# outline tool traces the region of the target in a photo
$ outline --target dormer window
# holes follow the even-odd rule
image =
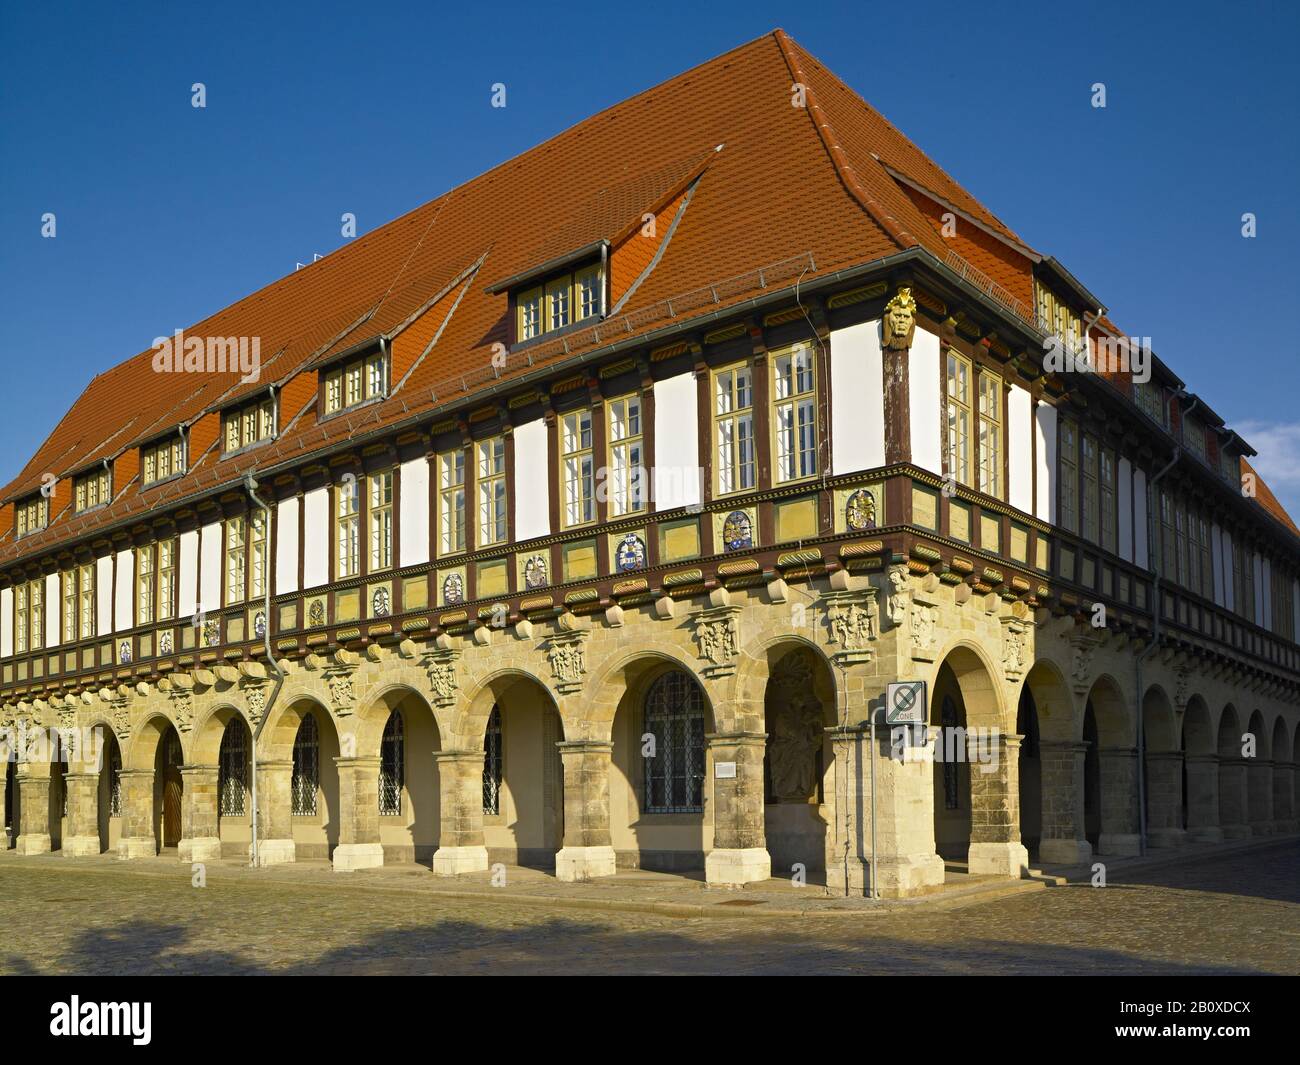
[[[1239,482],[1240,476],[1240,458],[1225,447],[1220,449],[1220,471],[1223,478],[1232,483]]]
[[[386,361],[383,352],[376,352],[338,365],[324,373],[324,413],[328,415],[385,396],[387,388]]]
[[[603,312],[603,281],[599,262],[553,277],[544,283],[520,292],[516,299],[516,337],[519,342],[531,340],[546,333],[560,330],[574,324],[599,317]]]
[[[276,429],[275,406],[274,398],[269,397],[226,412],[223,416],[223,451],[230,453],[274,437]]]
[[[1076,347],[1082,334],[1082,324],[1077,314],[1058,296],[1040,282],[1036,282],[1037,314],[1039,327],[1049,334],[1059,337],[1072,350]]]
[[[1163,427],[1168,428],[1167,415],[1167,409],[1163,397],[1163,391],[1159,385],[1152,381],[1134,384],[1134,397],[1138,408],[1148,415],[1152,420]]]
[[[143,484],[148,485],[185,472],[184,439],[178,435],[174,438],[158,442],[142,448],[142,458]]]
[[[15,530],[17,538],[45,528],[48,523],[49,501],[42,494],[34,498],[17,504],[15,508]]]
[[[75,479],[74,502],[74,511],[79,513],[110,502],[111,493],[111,472],[106,467],[83,474]]]

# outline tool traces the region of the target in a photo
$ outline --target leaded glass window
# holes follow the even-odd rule
[[[319,783],[319,736],[315,717],[308,713],[301,722],[296,735],[293,750],[293,763],[291,783],[292,801],[292,815],[297,816],[315,816],[317,812],[317,798]]]
[[[384,731],[381,746],[381,757],[379,787],[379,811],[381,815],[401,815],[401,799],[404,780],[404,734],[402,717],[398,711],[392,711]]]
[[[484,741],[483,792],[483,813],[495,815],[500,814],[500,796],[502,781],[502,729],[500,708],[494,705],[488,720]]]
[[[240,721],[235,720],[226,726],[220,747],[218,780],[219,812],[221,816],[244,816],[247,780],[246,759],[246,730]]]
[[[698,685],[684,672],[676,670],[659,677],[651,686],[645,700],[645,733],[653,737],[651,752],[644,759],[644,811],[648,813],[699,813],[703,808],[704,754],[704,715],[702,694]]]

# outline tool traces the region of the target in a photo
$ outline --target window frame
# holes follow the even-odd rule
[[[331,551],[334,581],[348,580],[362,576],[361,524],[362,498],[360,479],[356,477],[334,483],[331,513]],[[350,507],[345,510],[343,505],[346,500],[350,500]]]
[[[321,419],[327,418],[388,397],[391,386],[389,359],[384,351],[380,349],[342,361],[320,372],[321,387],[318,397]],[[356,385],[356,399],[349,399],[349,390],[354,380]],[[337,394],[337,403],[331,400],[331,392]],[[376,368],[378,368],[378,385],[374,381]]]
[[[973,398],[976,388],[975,366],[972,360],[950,344],[946,349],[943,380],[944,396],[944,457],[945,471],[953,482],[969,488],[975,488],[973,481],[972,441],[976,439],[973,423],[975,419]],[[960,379],[962,369],[965,377],[964,399],[955,389],[954,382]]]
[[[757,460],[758,434],[756,429],[755,392],[755,368],[750,361],[745,360],[710,370],[710,416],[712,435],[712,478],[713,496],[717,498],[755,491],[758,487],[758,464]],[[721,379],[729,376],[732,380],[727,392],[728,410],[719,411]],[[747,464],[743,459],[744,442],[737,435],[737,428],[747,424],[749,458]],[[744,391],[747,402],[744,406],[734,406],[740,401],[742,391],[737,384],[738,375],[743,373],[748,378]],[[730,438],[726,443],[731,456],[723,460],[723,426],[730,427]],[[732,487],[723,487],[723,468]],[[749,484],[743,484],[746,466],[749,472]]]
[[[467,552],[467,465],[465,449],[461,447],[437,453],[435,457],[435,517],[438,558],[449,557]],[[459,473],[459,480],[445,480],[449,460],[452,474]],[[455,533],[457,541],[453,546],[449,538],[449,533]],[[454,516],[449,522],[448,512]]]
[[[475,549],[497,546],[509,541],[509,497],[507,479],[507,452],[505,434],[498,434],[473,441],[472,446],[474,458],[474,491],[476,518]],[[489,463],[485,467],[485,454]]]
[[[819,423],[819,397],[820,387],[816,348],[810,343],[801,341],[768,353],[768,407],[769,425],[768,438],[773,487],[803,483],[816,479],[820,472],[821,433]],[[783,476],[780,436],[784,431],[791,434],[792,471],[799,470],[804,455],[811,454],[811,471],[806,473],[794,472],[788,477]],[[811,434],[812,448],[801,447],[800,431],[803,427],[794,416],[787,427],[781,424],[781,412],[784,407],[796,412],[807,405],[812,415],[806,425]],[[792,360],[791,380],[797,389],[785,397],[778,395],[778,383],[781,379],[780,364],[786,357]],[[799,388],[800,370],[795,360],[801,351],[806,357],[806,370],[811,379],[811,388]]]
[[[614,519],[644,513],[647,508],[645,484],[647,477],[645,462],[645,409],[644,398],[640,392],[632,392],[605,400],[606,415],[605,434],[607,458],[606,466],[605,491],[609,519]],[[635,427],[635,431],[620,437],[615,437],[616,421],[615,413],[620,409],[624,410],[623,424]]]
[[[560,498],[561,529],[581,528],[594,524],[598,518],[597,501],[595,484],[596,474],[595,459],[596,419],[590,407],[582,407],[557,415],[557,446],[559,450]],[[578,447],[572,450],[565,450],[569,436],[568,425],[571,419],[578,419],[579,428],[577,433]],[[585,490],[574,500],[570,495],[572,484],[585,482]],[[579,472],[576,478],[569,477],[569,464],[577,461]],[[570,515],[579,507],[589,515],[571,520]],[[585,430],[586,442],[584,446],[581,420],[584,416],[587,420]],[[585,472],[581,471],[584,458],[587,465]]]
[[[367,478],[367,512],[366,516],[368,573],[377,573],[392,569],[394,565],[394,509],[396,476],[393,469],[371,472]],[[378,502],[376,495],[377,487],[379,491]]]

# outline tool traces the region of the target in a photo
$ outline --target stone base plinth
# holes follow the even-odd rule
[[[154,857],[157,853],[156,841],[150,837],[124,837],[117,843],[117,857],[122,860],[126,860],[150,857]]]
[[[296,859],[296,845],[293,839],[267,839],[258,841],[257,850],[257,865],[261,867],[279,864],[294,863]],[[252,846],[250,842],[250,864],[252,859]]]
[[[616,860],[613,846],[594,846],[592,847],[564,847],[556,854],[556,876],[559,881],[573,882],[614,875],[616,871]]]
[[[382,867],[384,863],[383,847],[379,842],[368,844],[341,844],[336,846],[332,858],[332,864],[334,872],[349,872],[364,869]]]
[[[1089,864],[1092,859],[1092,847],[1086,839],[1063,839],[1045,838],[1039,842],[1039,860],[1042,864],[1071,866]]]
[[[1250,826],[1242,824],[1233,824],[1221,826],[1223,840],[1229,840],[1250,838],[1253,834]]]
[[[981,842],[970,844],[968,855],[968,870],[971,875],[989,875],[1019,879],[1029,868],[1028,852],[1021,843],[1010,843]]]
[[[1138,856],[1141,852],[1141,840],[1139,835],[1135,833],[1102,833],[1099,838],[1098,847],[1098,854],[1109,856]]]
[[[29,856],[50,853],[52,849],[51,837],[47,834],[26,834],[17,836],[16,845],[17,854]]]
[[[1255,822],[1250,825],[1251,834],[1254,836],[1270,836],[1276,833],[1275,824],[1271,821],[1265,822]]]
[[[1175,848],[1181,846],[1187,841],[1188,833],[1181,829],[1168,828],[1152,830],[1148,836],[1148,846],[1153,849],[1162,849]]]
[[[439,847],[433,855],[432,868],[435,874],[441,876],[454,876],[462,874],[486,871],[490,867],[486,846],[461,846],[459,847]]]
[[[180,839],[177,848],[179,861],[183,863],[205,862],[218,860],[221,856],[221,840],[217,837],[198,837],[189,839]]]
[[[1194,843],[1221,843],[1224,839],[1223,830],[1217,826],[1200,826],[1187,829],[1187,841]]]
[[[99,836],[72,836],[64,840],[62,844],[62,852],[65,857],[78,857],[97,856],[102,852]]]
[[[715,886],[736,886],[758,881],[764,881],[771,878],[771,859],[766,848],[723,848],[712,850],[706,857],[706,883]]]
[[[942,887],[945,880],[944,862],[936,853],[908,856],[893,856],[882,858],[876,870],[876,888],[881,898],[903,898],[927,893]]]

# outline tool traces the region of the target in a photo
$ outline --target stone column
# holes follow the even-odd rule
[[[1090,863],[1093,849],[1085,836],[1084,815],[1084,766],[1088,744],[1077,741],[1040,741],[1042,813],[1042,834],[1039,847],[1039,860],[1045,864],[1076,865]]]
[[[1219,759],[1217,755],[1186,755],[1188,820],[1187,837],[1190,842],[1223,842],[1223,833],[1219,825],[1220,808],[1219,795]]]
[[[559,743],[563,772],[564,824],[563,846],[556,856],[556,877],[564,881],[577,881],[616,874],[616,861],[610,830],[609,797],[609,779],[613,745],[610,741],[576,740]]]
[[[1239,839],[1248,837],[1252,834],[1248,823],[1247,784],[1246,780],[1247,764],[1245,758],[1219,756],[1220,825],[1224,839]]]
[[[17,765],[16,778],[20,801],[20,814],[16,846],[18,853],[25,855],[36,855],[50,852],[52,845],[49,820],[50,790],[50,768],[48,763],[24,761]]]
[[[158,852],[157,838],[155,831],[154,780],[155,774],[153,770],[131,770],[123,769],[119,775],[121,803],[120,828],[121,833],[116,853],[121,860],[156,856]]]
[[[68,771],[64,777],[64,785],[67,790],[68,836],[62,843],[62,853],[69,857],[96,856],[102,852],[99,834],[99,773],[95,771]]]
[[[1021,840],[1019,801],[1019,756],[1023,736],[997,733],[987,737],[987,747],[984,734],[968,732],[967,754],[971,797],[971,824],[968,869],[972,875],[992,875],[1019,878],[1029,867],[1028,853]]]
[[[1125,856],[1139,855],[1141,851],[1139,816],[1137,797],[1138,784],[1137,777],[1138,770],[1137,751],[1135,747],[1099,748],[1101,830],[1098,845],[1099,854]]]
[[[1246,772],[1249,826],[1253,835],[1269,835],[1274,832],[1273,817],[1273,762],[1269,759],[1256,758],[1248,760]]]
[[[363,757],[355,758],[335,757],[339,775],[339,841],[331,858],[335,873],[382,866],[385,862],[379,834],[378,781],[380,762],[379,757]]]
[[[1186,833],[1182,826],[1182,778],[1183,756],[1180,751],[1146,752],[1147,783],[1146,788],[1148,842],[1151,848],[1177,847],[1185,841]]]
[[[12,755],[7,744],[0,742],[0,850],[8,849],[10,842],[10,827],[7,822],[6,812],[7,808],[6,798],[8,783],[8,764]]]
[[[1275,758],[1273,772],[1273,807],[1275,831],[1280,834],[1296,833],[1298,827],[1295,813],[1293,789],[1294,773],[1294,764]]]
[[[763,769],[766,736],[762,733],[738,732],[723,734],[713,734],[706,737],[712,755],[713,775],[713,815],[714,831],[713,848],[706,857],[706,882],[711,885],[735,886],[769,879],[772,873],[770,856],[766,848]],[[719,776],[720,764],[725,775]]]
[[[485,871],[489,866],[483,827],[483,782],[484,754],[482,749],[437,751],[433,754],[439,773],[440,801],[439,819],[440,829],[439,844],[433,856],[432,867],[434,873],[441,876],[452,876],[464,873]]]
[[[292,760],[259,761],[257,768],[257,816],[258,866],[295,862],[296,848],[292,833]]]
[[[833,794],[827,797],[827,805],[832,814],[826,837],[825,864],[828,890],[835,894],[863,896],[869,893],[870,812],[869,743],[865,727],[833,727],[826,730],[831,739],[833,755]]]
[[[177,847],[179,861],[186,863],[211,861],[221,858],[221,842],[219,832],[218,801],[218,767],[214,765],[185,765],[180,768],[182,781],[181,818],[181,836]]]

